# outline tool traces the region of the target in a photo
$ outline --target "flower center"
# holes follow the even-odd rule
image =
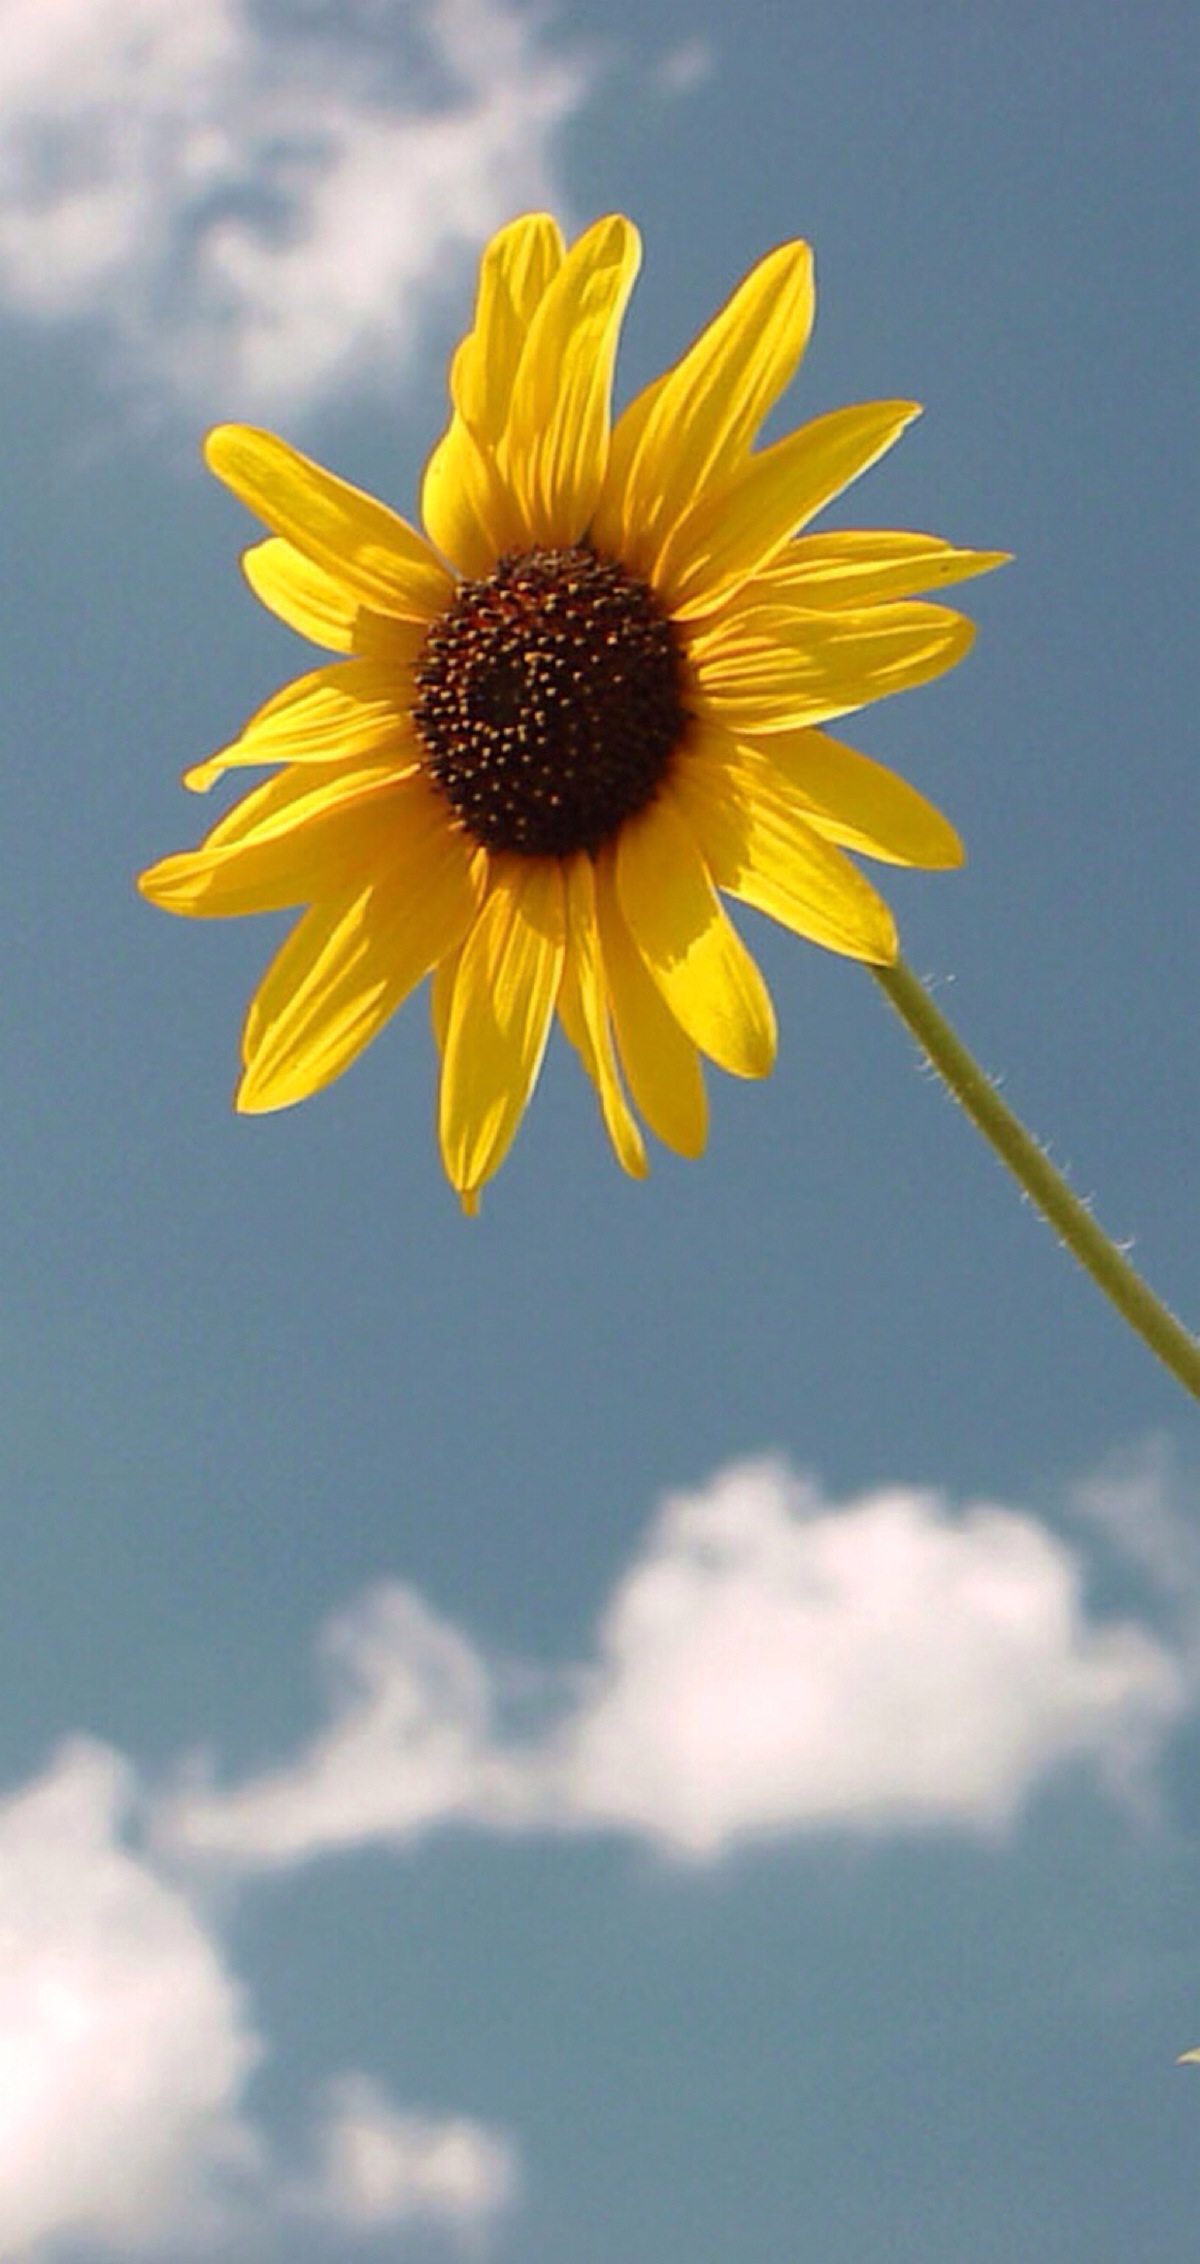
[[[647,587],[617,563],[578,546],[507,554],[488,578],[460,583],[450,607],[431,625],[417,668],[414,717],[431,773],[469,834],[486,848],[542,857],[595,851],[655,796],[687,724],[682,656],[674,628]]]

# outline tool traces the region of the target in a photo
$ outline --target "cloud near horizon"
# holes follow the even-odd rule
[[[507,1836],[613,1834],[694,1865],[783,1834],[956,1832],[999,1843],[1045,1787],[1073,1770],[1144,1821],[1156,1761],[1197,1698],[1200,1552],[1164,1469],[1145,1464],[1080,1488],[1078,1547],[1026,1510],[985,1503],[957,1511],[932,1491],[890,1485],[840,1505],[778,1460],[719,1471],[706,1486],[666,1498],[600,1612],[588,1656],[566,1673],[495,1661],[400,1582],[381,1582],[329,1621],[321,1636],[325,1719],[280,1767],[222,1788],[195,1759],[157,1793],[112,1749],[82,1736],[66,1741],[37,1780],[0,1800],[0,2254],[51,2264],[62,2255],[135,2257],[156,2240],[176,2254],[285,2254],[305,2226],[350,2245],[387,2237],[477,2255],[520,2196],[521,2158],[507,2134],[462,2114],[434,2116],[397,2103],[363,2070],[332,2071],[311,2099],[299,2159],[283,2158],[251,2110],[249,2086],[268,2049],[224,1939],[240,1884],[358,1847],[406,1847],[453,1825]],[[1102,1615],[1088,1603],[1089,1570],[1105,1547],[1148,1581],[1144,1614]]]
[[[0,304],[35,322],[91,322],[122,376],[145,400],[173,400],[210,415],[299,414],[337,388],[353,393],[405,371],[448,282],[459,288],[476,248],[513,212],[549,203],[563,209],[558,147],[564,127],[586,105],[605,69],[598,57],[557,37],[548,11],[506,0],[346,0],[335,20],[287,0],[270,9],[238,0],[7,0],[0,60]],[[689,50],[678,69],[698,67]]]
[[[401,2111],[367,2075],[350,2070],[332,2078],[313,2102],[307,2161],[298,2171],[276,2159],[247,2105],[246,2090],[266,2051],[216,1930],[158,1865],[134,1846],[135,1773],[118,1755],[93,1740],[67,1742],[38,1779],[0,1803],[0,2255],[34,2264],[64,2255],[135,2256],[156,2240],[178,2255],[279,2254],[300,2224],[319,2224],[348,2242],[420,2225],[470,2253],[517,2194],[518,2158],[505,2137],[461,2116],[442,2120]]]

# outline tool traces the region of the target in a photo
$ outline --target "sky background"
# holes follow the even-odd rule
[[[1162,1294],[1198,1319],[1195,694],[1197,17],[1185,0],[776,0],[520,5],[504,0],[0,0],[0,370],[4,464],[3,1195],[0,1670],[0,2254],[4,2259],[427,2264],[805,2264],[1109,2264],[1185,2251],[1200,2212],[1200,2075],[1174,2058],[1200,2038],[1200,1465],[1188,1402],[1073,1268],[927,1074],[866,973],[744,918],[778,1003],[782,1056],[765,1087],[714,1078],[709,1154],[622,1178],[575,1060],[556,1045],[510,1161],[469,1223],[440,1174],[428,1014],[417,999],[342,1083],[298,1111],[241,1121],[230,1110],[239,1024],[277,923],[176,923],[137,900],[133,875],[201,826],[177,779],[308,658],[248,597],[236,560],[254,528],[198,463],[207,422],[260,419],[409,513],[486,235],[518,210],[549,204],[571,230],[616,207],[642,226],[646,260],[624,337],[621,398],[674,357],[764,249],[802,233],[817,249],[818,329],[778,429],[848,400],[913,396],[927,414],[839,511],[842,524],[915,526],[1017,558],[964,596],[981,632],[967,663],[848,732],[949,811],[970,852],[959,875],[884,874],[911,964]]]

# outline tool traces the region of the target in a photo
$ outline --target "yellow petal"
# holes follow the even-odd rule
[[[498,445],[506,428],[513,389],[530,325],[546,292],[567,256],[560,228],[552,216],[536,212],[517,219],[494,235],[481,260],[474,327],[454,359],[452,384],[455,408],[482,443]]]
[[[461,953],[461,945],[440,960],[433,974],[430,986],[431,1024],[439,1056],[444,1056],[454,989]]]
[[[226,848],[251,839],[264,839],[294,828],[308,816],[339,801],[353,799],[387,783],[397,784],[396,771],[388,759],[368,756],[356,763],[337,759],[324,764],[299,764],[278,770],[245,793],[211,826],[201,845],[204,849]]]
[[[559,225],[549,215],[531,214],[511,224],[492,239],[482,258],[474,327],[455,352],[451,376],[452,414],[450,424],[427,462],[422,489],[422,517],[433,541],[464,575],[479,577],[487,573],[504,550],[520,540],[521,531],[513,503],[499,473],[497,458],[525,337],[537,305],[565,257]]]
[[[783,543],[892,446],[919,411],[914,403],[881,401],[830,412],[749,459],[724,485],[706,494],[693,512],[677,524],[655,568],[655,586],[673,613],[686,619],[711,612],[733,589],[763,569]]]
[[[558,861],[495,856],[491,861],[489,894],[464,944],[453,991],[446,1034],[440,1100],[441,1147],[447,1175],[461,1193],[475,1193],[497,1169],[510,1146],[540,1069],[560,982],[565,942],[564,885]]]
[[[482,579],[491,571],[499,556],[520,537],[515,511],[498,477],[495,460],[481,449],[462,419],[455,415],[426,465],[422,487],[422,518],[439,551],[467,578]]]
[[[837,845],[884,862],[927,869],[954,869],[964,862],[964,848],[957,833],[940,811],[898,775],[823,731],[800,729],[793,732],[773,733],[756,746],[743,740],[738,760],[748,785],[764,776],[783,782],[812,828]]]
[[[394,664],[352,660],[308,673],[284,686],[251,718],[236,741],[185,773],[184,782],[192,791],[204,792],[228,769],[279,762],[320,763],[386,750],[391,754],[397,776],[417,766],[419,754],[408,712],[412,700],[411,675]]]
[[[755,601],[790,595],[804,606],[872,606],[882,601],[908,597],[978,575],[1009,562],[1009,553],[963,549],[928,535],[895,530],[841,530],[830,533],[798,537],[742,594]]]
[[[641,1135],[624,1095],[613,1049],[609,1011],[598,932],[595,874],[591,858],[580,854],[566,865],[567,952],[558,1002],[560,1019],[597,1089],[606,1127],[620,1164],[632,1177],[645,1178],[649,1168]]]
[[[352,1063],[414,987],[461,940],[477,904],[465,845],[432,807],[433,797],[411,828],[397,828],[382,869],[304,914],[269,969],[251,1006],[243,1038],[244,1075],[236,1102],[242,1112],[259,1113],[291,1105],[329,1084]]]
[[[602,853],[596,867],[596,909],[610,1004],[621,1061],[635,1103],[657,1137],[678,1154],[694,1159],[704,1151],[707,1135],[707,1102],[698,1050],[673,1015],[635,947],[617,899],[614,856],[611,850]]]
[[[319,567],[282,537],[271,536],[244,551],[241,562],[248,584],[261,602],[288,626],[312,642],[333,651],[380,658],[406,655],[414,644],[414,625],[370,611],[338,578]],[[424,633],[423,623],[415,632],[417,642]]]
[[[211,826],[202,843],[204,850],[222,848],[288,830],[324,802],[348,801],[388,784],[404,782],[410,792],[437,793],[413,771],[399,774],[390,759],[368,756],[359,761],[334,760],[324,764],[299,764],[281,769],[244,794]]]
[[[721,1067],[741,1077],[762,1077],[773,1067],[776,1043],[775,1017],[764,981],[722,908],[697,843],[667,787],[656,802],[623,827],[616,846],[616,871],[618,900],[634,940],[658,988],[686,1034]]]
[[[421,535],[379,502],[335,477],[275,436],[248,426],[227,425],[214,428],[204,445],[208,467],[275,532],[343,584],[349,594],[391,616],[427,622],[443,609],[452,595],[453,584]]]
[[[631,526],[627,505],[630,476],[642,444],[642,437],[665,387],[669,384],[673,372],[667,371],[648,384],[623,411],[611,431],[608,464],[603,488],[587,535],[592,547],[606,556],[626,558],[632,567],[636,529]]]
[[[283,538],[273,535],[245,550],[240,561],[248,584],[260,601],[289,627],[318,645],[343,653],[354,651],[354,628],[361,610],[360,600],[340,580],[317,565]]]
[[[142,875],[138,884],[144,896],[164,909],[193,917],[229,917],[283,909],[340,893],[374,869],[386,852],[393,831],[404,826],[413,784],[397,785],[389,771],[377,769],[320,781],[259,816],[258,825],[245,825],[239,839],[219,838],[220,828],[197,850],[165,858]],[[300,773],[307,784],[314,774]]]
[[[815,725],[931,679],[958,663],[974,640],[973,624],[956,612],[920,600],[855,611],[836,609],[806,612],[782,606],[747,607],[739,619],[735,607],[722,630],[691,645],[690,654],[703,710],[741,737]]]
[[[650,389],[654,398],[643,406],[635,401],[619,422],[614,439],[614,463],[593,534],[597,546],[621,556],[637,572],[653,580],[665,541],[713,482],[723,482],[738,468],[767,413],[795,372],[810,333],[814,309],[812,257],[808,245],[794,241],[772,252],[756,266],[674,369]],[[637,448],[628,448],[635,429]],[[620,471],[619,492],[612,472]]]
[[[454,989],[461,952],[460,946],[440,961],[434,972],[430,987],[431,1026],[440,1058],[444,1056]],[[471,855],[470,872],[477,903],[483,904],[490,884],[491,864],[490,852],[477,847]]]
[[[608,464],[612,373],[622,316],[640,263],[640,240],[631,223],[617,214],[598,222],[577,241],[540,301],[529,326],[514,387],[503,444],[503,460],[508,483],[520,507],[527,542],[569,546],[582,536],[595,509]]]
[[[678,767],[673,790],[716,884],[810,940],[839,953],[875,964],[891,964],[897,953],[896,930],[888,907],[851,862],[810,828],[806,812],[781,775],[773,776],[769,764],[744,760],[735,747],[721,760],[709,749],[688,754]]]

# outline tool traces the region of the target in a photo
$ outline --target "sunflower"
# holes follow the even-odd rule
[[[915,790],[821,728],[869,702],[936,676],[967,652],[973,630],[961,614],[913,596],[1001,562],[920,533],[799,530],[897,440],[918,409],[900,400],[841,408],[756,451],[758,430],[800,362],[815,308],[810,250],[791,241],[764,257],[683,357],[610,420],[617,335],[641,255],[637,231],[622,215],[601,219],[568,248],[554,219],[534,213],[502,229],[482,255],[474,324],[452,359],[450,420],[423,473],[424,534],[263,430],[225,424],[207,437],[207,464],[271,530],[242,560],[252,590],[281,620],[338,658],[283,687],[231,744],[185,775],[194,791],[248,765],[271,769],[190,852],[164,858],[140,878],[145,896],[179,915],[228,916],[304,907],[249,1006],[237,1107],[256,1113],[294,1104],[339,1077],[427,975],[440,1062],[439,1132],[445,1170],[469,1211],[506,1154],[535,1085],[555,1013],[593,1081],[617,1159],[635,1177],[648,1169],[640,1120],[673,1151],[696,1157],[707,1137],[702,1055],[739,1077],[769,1072],[777,1038],[769,991],[721,903],[738,898],[827,949],[880,966],[897,957],[890,910],[847,854],[940,869],[962,861],[955,831]]]

